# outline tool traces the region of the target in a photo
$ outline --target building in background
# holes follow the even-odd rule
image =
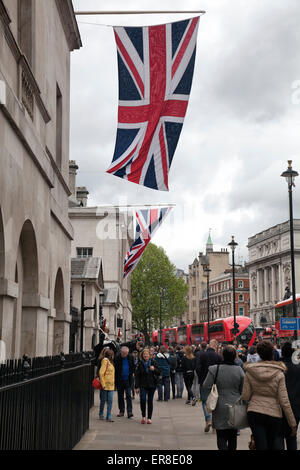
[[[75,161],[70,161],[70,188],[72,192],[70,199],[69,215],[74,231],[71,252],[72,262],[76,259],[96,259],[100,258],[102,262],[104,285],[104,296],[102,310],[109,336],[112,340],[118,337],[123,341],[131,339],[132,333],[132,312],[130,286],[130,275],[123,279],[123,264],[125,256],[133,240],[133,216],[126,210],[122,211],[118,206],[105,206],[91,207],[87,206],[88,198],[88,192],[86,187],[76,187],[76,172],[78,168]],[[73,307],[80,309],[79,297],[73,294]],[[72,290],[78,289],[72,281]]]
[[[43,356],[69,351],[70,327],[70,254],[73,229],[68,218],[69,174],[70,74],[70,52],[81,47],[81,40],[71,0],[60,1],[56,0],[39,1],[31,0],[0,0],[0,230],[0,338],[5,344],[7,358],[17,358],[25,353],[30,356]]]
[[[217,277],[210,280],[209,286],[210,292],[209,296],[210,302],[210,321],[216,319],[229,317],[233,315],[233,286],[232,269],[227,269],[224,273]],[[249,275],[246,267],[236,266],[235,273],[235,309],[236,315],[245,316],[249,316],[249,298],[250,294],[249,285]],[[203,299],[200,302],[200,322],[207,321],[208,316],[207,301],[207,291],[205,291]]]
[[[204,265],[209,264],[209,268],[211,269],[210,275],[210,279],[215,278],[223,273],[226,269],[230,269],[229,258],[229,252],[225,249],[221,249],[221,251],[214,251],[210,234],[209,234],[206,246],[206,252],[204,255],[201,251],[199,255],[189,267],[188,280],[189,293],[188,296],[189,307],[185,319],[185,323],[200,323],[200,303],[206,295],[207,287],[207,279],[204,272]]]
[[[290,225],[288,221],[269,228],[249,238],[248,241],[249,261],[247,267],[249,271],[250,285],[250,314],[253,320],[255,327],[269,327],[275,323],[275,304],[283,299],[287,288],[291,291],[292,287],[291,282],[291,260],[290,237]],[[296,289],[296,293],[300,293],[300,219],[294,219],[295,276]]]

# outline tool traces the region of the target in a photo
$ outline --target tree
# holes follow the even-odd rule
[[[182,278],[177,278],[176,273],[176,268],[170,261],[163,248],[157,246],[151,243],[149,243],[131,276],[131,295],[133,316],[132,319],[133,327],[142,332],[145,338],[146,343],[149,343],[150,335],[153,330],[159,328],[160,322],[160,301],[161,301],[161,313],[163,327],[170,326],[175,318],[182,315],[187,307],[186,296],[187,298],[188,287]],[[160,292],[163,292],[161,300],[160,298]]]

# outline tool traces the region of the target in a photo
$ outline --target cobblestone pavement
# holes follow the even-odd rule
[[[126,415],[122,418],[118,418],[117,393],[114,393],[113,409],[112,413],[113,423],[98,420],[99,404],[99,394],[95,392],[95,404],[90,413],[90,428],[73,450],[217,450],[216,439],[216,434],[211,431],[207,433],[204,432],[205,422],[201,403],[197,402],[196,406],[185,405],[185,398],[172,400],[168,402],[157,402],[157,392],[154,399],[154,410],[151,425],[141,423],[141,416],[139,402],[139,398],[133,399],[133,418],[128,419]],[[238,450],[247,450],[250,436],[250,429],[248,428],[240,431],[238,438]],[[299,434],[298,434],[298,444],[300,449]]]

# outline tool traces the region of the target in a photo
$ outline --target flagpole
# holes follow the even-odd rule
[[[123,15],[130,14],[128,15],[137,14],[188,14],[193,13],[204,14],[207,12],[203,10],[195,10],[189,11],[191,10],[183,11],[174,10],[172,11],[157,11],[151,10],[147,11],[143,10],[145,11],[80,11],[74,12],[76,16],[77,15]]]

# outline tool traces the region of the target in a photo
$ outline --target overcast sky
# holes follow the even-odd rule
[[[249,237],[269,227],[288,220],[288,202],[287,183],[279,176],[287,167],[287,159],[293,159],[293,168],[300,172],[300,0],[184,0],[103,1],[97,0],[73,0],[74,10],[183,10],[202,9],[207,11],[200,21],[194,77],[187,114],[169,175],[169,192],[155,191],[126,181],[106,173],[113,157],[117,124],[118,96],[117,59],[112,27],[82,23],[97,23],[105,25],[134,25],[139,26],[171,22],[197,15],[175,15],[77,16],[83,47],[72,53],[71,84],[71,143],[70,156],[79,166],[77,186],[87,186],[89,192],[89,205],[112,204],[176,204],[168,218],[154,236],[153,243],[164,247],[172,262],[185,271],[200,251],[204,251],[209,228],[215,249],[226,248],[233,234],[239,244],[238,255],[242,261],[248,258],[247,242]],[[294,191],[294,216],[300,219],[300,176]]]

